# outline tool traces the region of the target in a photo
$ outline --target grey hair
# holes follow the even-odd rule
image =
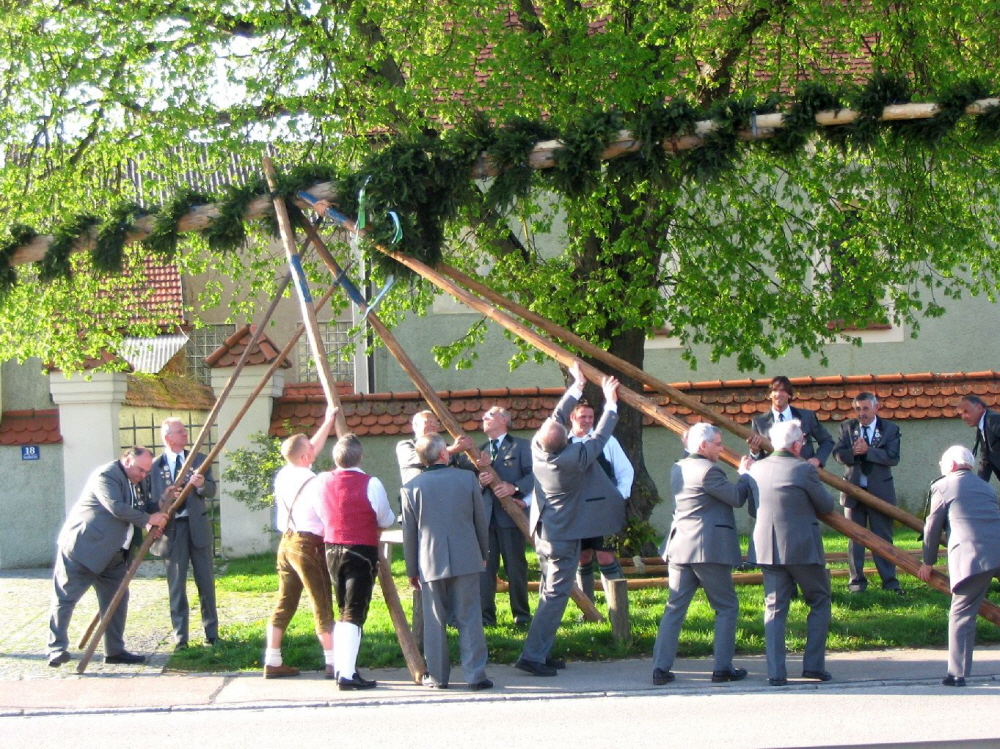
[[[697,453],[704,442],[711,442],[720,431],[717,427],[706,422],[700,422],[691,426],[688,431],[685,440],[685,448],[689,454],[693,454]]]
[[[348,433],[337,440],[332,451],[332,456],[335,463],[338,468],[353,468],[358,466],[361,462],[363,454],[363,447],[361,442],[357,435],[353,433]]]
[[[959,445],[954,445],[945,450],[940,461],[941,465],[953,463],[958,466],[967,466],[971,468],[974,462],[974,457],[971,451],[966,447]]]
[[[432,434],[421,437],[416,441],[414,449],[421,461],[426,466],[430,466],[438,462],[442,454],[447,451],[447,444],[443,437],[439,434]]]
[[[769,430],[769,438],[775,450],[790,450],[792,446],[802,438],[803,434],[801,423],[798,419],[793,419],[788,421],[775,423]]]

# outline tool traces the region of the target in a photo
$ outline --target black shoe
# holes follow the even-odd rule
[[[768,679],[769,685],[777,687],[786,686],[788,682],[786,677],[777,677]]]
[[[362,690],[375,688],[378,683],[374,680],[367,680],[362,678],[356,671],[352,678],[348,679],[343,677],[338,678],[338,687],[340,691],[355,690]]]
[[[904,596],[905,594],[903,588],[888,588],[884,591],[886,592],[894,594],[898,596]]]
[[[832,679],[832,675],[828,671],[822,670],[804,670],[802,673],[802,678],[818,680],[822,682],[830,681]]]
[[[725,682],[738,681],[744,679],[748,673],[746,669],[740,668],[731,668],[721,671],[713,671],[711,680],[716,683]]]
[[[519,658],[514,665],[518,669],[536,676],[545,677],[555,676],[558,672],[555,668],[550,666],[545,663],[527,660],[523,658]]]
[[[146,662],[146,656],[133,653],[127,651],[123,651],[115,655],[105,656],[104,661],[107,664],[125,664],[132,665],[141,664]]]
[[[942,684],[946,686],[957,687],[966,687],[965,677],[955,677],[949,674],[942,680]]]
[[[479,691],[493,688],[494,684],[491,680],[487,679],[469,685],[469,689],[472,691]]]
[[[218,637],[205,638],[208,645],[213,647],[221,643]]]
[[[48,666],[53,667],[58,667],[70,661],[72,656],[66,651],[59,651],[49,655],[48,660]]]
[[[525,630],[529,628],[531,623],[531,619],[524,619],[522,620],[516,620],[514,625],[517,629],[521,630]]]
[[[447,689],[449,686],[447,682],[439,682],[427,673],[422,676],[422,686],[434,689]]]
[[[564,660],[548,656],[545,661],[545,665],[552,669],[561,670],[566,667],[566,663]]]
[[[187,650],[189,646],[187,642],[177,642],[174,647],[174,651],[176,652],[184,650]]]
[[[656,667],[653,672],[653,676],[652,680],[654,685],[664,685],[675,680],[675,674],[669,670],[665,671]]]
[[[494,620],[490,620],[483,617],[482,624],[484,628],[492,627],[496,627],[498,623]]]

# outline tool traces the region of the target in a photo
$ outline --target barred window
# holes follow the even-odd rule
[[[187,373],[198,382],[205,385],[211,385],[211,370],[204,364],[204,358],[220,347],[236,330],[236,324],[209,324],[192,331],[186,347]]]

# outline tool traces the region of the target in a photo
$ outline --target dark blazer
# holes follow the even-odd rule
[[[873,423],[875,435],[866,455],[855,455],[853,451],[853,443],[861,434],[860,422],[856,419],[849,419],[841,423],[840,432],[833,453],[837,461],[845,466],[844,479],[859,487],[862,474],[867,477],[867,491],[883,500],[892,504],[896,504],[896,498],[891,467],[898,465],[900,457],[900,430],[894,423],[877,417]],[[842,506],[852,508],[857,505],[857,500],[841,492],[840,499]]]
[[[988,447],[979,443],[976,453],[979,458],[978,477],[988,482],[994,472],[1000,480],[1000,414],[987,409],[985,412],[984,429]]]
[[[990,485],[967,470],[959,470],[948,474],[935,481],[931,489],[931,508],[925,522],[923,546],[923,562],[932,565],[936,563],[938,546],[943,531],[947,528],[948,569],[952,590],[972,575],[1000,568],[1000,512],[996,494]]]
[[[424,582],[464,575],[482,573],[488,554],[488,526],[478,481],[472,472],[445,466],[430,466],[403,486],[400,491],[405,563],[408,577],[417,577]]]
[[[569,444],[559,453],[548,453],[534,440],[531,445],[535,488],[528,528],[548,541],[578,540],[617,533],[624,526],[625,502],[617,488],[597,461],[618,420],[618,412],[605,409],[591,440]],[[565,426],[578,400],[567,391],[557,406],[552,417]]]
[[[214,497],[217,491],[217,484],[212,476],[211,467],[205,471],[205,482],[201,489],[192,490],[185,502],[188,512],[191,543],[196,548],[203,548],[213,543],[213,531],[204,499]],[[154,460],[152,469],[147,480],[149,486],[147,508],[150,512],[161,510],[166,511],[168,505],[162,502],[164,492],[171,484],[171,472],[165,456],[161,454]],[[165,528],[162,536],[153,543],[150,550],[156,556],[165,557],[169,555],[171,550],[174,522],[172,518]],[[193,464],[194,469],[200,468],[207,456],[199,452],[195,457]]]
[[[142,528],[149,522],[149,514],[133,506],[133,496],[129,481],[121,462],[117,460],[101,466],[90,475],[78,501],[74,504],[58,536],[57,545],[63,553],[96,574],[103,572],[123,546],[129,523]]]
[[[827,430],[819,421],[813,411],[790,406],[793,417],[799,420],[806,440],[801,453],[801,458],[805,460],[816,457],[819,461],[821,467],[825,465],[834,448],[834,440]],[[774,422],[773,410],[769,409],[766,413],[754,417],[752,421],[752,431],[767,438],[770,429]],[[751,455],[756,461],[768,456],[768,452],[763,451]]]
[[[675,507],[671,528],[666,542],[664,558],[673,564],[715,563],[735,566],[741,563],[740,549],[733,508],[744,505],[757,491],[755,481],[748,475],[743,473],[735,483],[730,481],[721,468],[708,459],[696,454],[680,461],[676,465],[682,475],[680,489],[674,493]]]
[[[803,459],[785,451],[779,451],[751,466],[751,475],[757,483],[759,495],[759,506],[753,535],[758,563],[764,565],[826,564],[818,515],[830,512],[834,509],[834,500],[819,479],[817,469]]]
[[[502,481],[510,483],[518,487],[517,498],[523,499],[533,491],[534,481],[530,441],[507,434],[504,439],[497,457],[492,462],[492,466]],[[506,528],[513,528],[517,527],[515,522],[504,509],[501,503],[489,488],[483,487],[483,500],[492,504],[492,519],[496,526]],[[479,447],[482,452],[489,454],[489,440]]]

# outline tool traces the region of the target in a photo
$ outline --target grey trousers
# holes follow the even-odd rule
[[[535,547],[538,554],[542,573],[538,606],[528,632],[521,654],[522,659],[535,662],[544,662],[551,652],[559,626],[575,581],[580,552],[580,540],[548,541],[536,536]]]
[[[714,671],[723,671],[731,668],[735,650],[735,642],[738,613],[738,598],[732,581],[731,566],[711,563],[699,563],[680,565],[669,564],[669,598],[660,622],[654,647],[653,667],[666,671],[672,668],[676,655],[680,631],[691,601],[699,587],[703,587],[710,604],[715,612],[714,641]]]
[[[948,674],[957,677],[965,677],[971,675],[971,669],[975,639],[978,610],[989,589],[992,579],[1000,570],[993,570],[975,574],[962,581],[953,591],[949,614],[948,639],[949,647]]]
[[[207,639],[218,638],[218,618],[216,608],[213,559],[211,544],[200,549],[191,544],[189,521],[175,518],[174,522],[169,554],[164,559],[166,568],[170,606],[170,614],[176,643],[187,643],[189,634],[189,605],[187,593],[187,576],[189,565],[192,570],[200,602],[201,619]]]
[[[49,655],[69,650],[68,629],[75,606],[90,587],[95,588],[101,612],[106,611],[127,571],[126,557],[120,553],[116,553],[111,563],[100,573],[95,573],[83,565],[76,562],[59,550],[55,562],[53,578],[54,590],[51,602],[47,650]],[[104,656],[121,654],[125,649],[123,636],[127,615],[129,595],[127,588],[103,636]]]
[[[859,502],[855,507],[845,507],[845,517],[863,527],[867,527],[878,537],[890,543],[893,537],[893,519],[886,515]],[[848,540],[848,560],[850,575],[849,590],[864,590],[867,586],[867,580],[864,571],[864,563],[865,547],[852,539]],[[896,575],[896,568],[894,564],[876,554],[873,558],[881,580],[883,589],[890,590],[898,590],[900,585]]]
[[[479,603],[480,573],[475,573],[430,581],[422,581],[421,586],[424,623],[424,654],[429,674],[440,684],[448,684],[451,666],[448,648],[447,625],[450,616],[454,619],[458,629],[462,672],[466,683],[473,684],[487,680],[485,669],[488,656]]]
[[[509,586],[509,597],[511,612],[515,622],[521,624],[527,624],[531,619],[528,594],[528,568],[525,551],[525,537],[517,527],[510,528],[500,527],[491,523],[489,530],[489,555],[486,568],[481,576],[481,605],[483,622],[491,625],[496,623],[496,578],[502,559]]]
[[[796,585],[801,589],[804,601],[808,606],[806,645],[803,657],[803,671],[820,671],[824,669],[826,640],[831,616],[831,590],[829,574],[824,564],[808,564],[804,565],[762,565],[765,596],[765,643],[768,678],[787,678],[785,632],[790,601]]]

